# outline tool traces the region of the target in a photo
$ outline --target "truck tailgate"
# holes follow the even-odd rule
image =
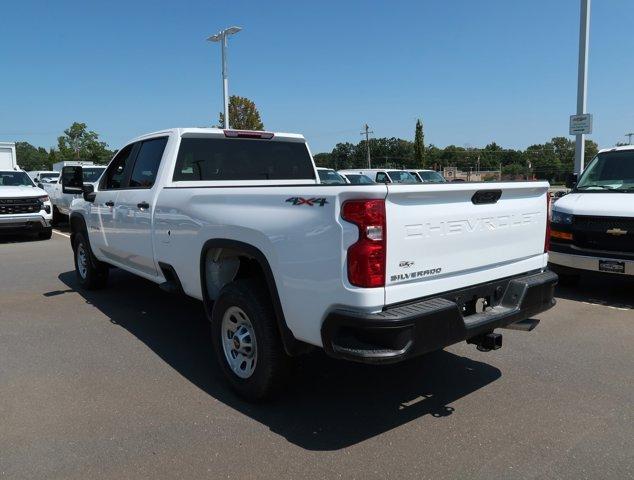
[[[547,261],[544,248],[547,214],[547,200],[548,182],[520,182],[516,183],[417,185],[389,185],[386,201],[387,229],[386,304],[393,304],[544,268]]]

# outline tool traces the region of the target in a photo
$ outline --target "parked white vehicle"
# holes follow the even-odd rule
[[[415,176],[421,183],[447,183],[447,181],[442,174],[434,170],[415,169],[413,170],[408,170],[411,174]]]
[[[48,183],[54,183],[58,180],[60,175],[60,171],[29,171],[28,174],[37,186],[38,185]]]
[[[497,328],[531,329],[537,322],[526,320],[552,306],[556,275],[546,270],[547,182],[446,185],[322,185],[303,136],[295,134],[192,128],[165,130],[136,138],[117,153],[96,187],[82,184],[82,167],[65,167],[62,176],[65,193],[84,193],[71,205],[71,238],[78,281],[85,289],[105,286],[110,266],[119,267],[161,285],[166,291],[180,291],[202,301],[211,324],[213,344],[220,366],[234,390],[252,401],[269,395],[282,385],[292,357],[318,346],[334,357],[369,363],[395,362],[466,340],[487,351],[502,346]]]
[[[18,169],[16,152],[15,147],[15,143],[11,142],[0,142],[0,170],[4,171],[11,170],[16,170]]]
[[[50,223],[52,217],[50,200],[45,191],[37,187],[25,171],[12,169],[10,170],[0,170],[0,234],[35,234],[44,239],[51,239],[52,231]]]
[[[553,205],[550,256],[551,267],[558,271],[564,280],[577,281],[582,272],[603,272],[614,275],[634,275],[634,145],[601,150],[589,164],[575,185],[570,193],[562,197]]]
[[[406,184],[413,184],[420,183],[415,176],[407,171],[395,169],[360,169],[356,170],[352,169],[340,170],[339,173],[344,175],[351,174],[359,174],[367,176],[376,183],[380,183],[387,184],[391,183]]]
[[[73,200],[81,196],[76,194],[64,194],[62,188],[63,186],[61,181],[47,183],[43,183],[42,186],[49,196],[52,202],[53,210],[52,224],[56,225],[70,215],[70,207]],[[106,166],[83,166],[83,183],[96,186],[101,176],[106,169]]]

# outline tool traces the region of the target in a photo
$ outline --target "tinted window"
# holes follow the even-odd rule
[[[373,184],[374,182],[368,177],[364,175],[358,174],[346,174],[347,179],[349,180],[351,184]]]
[[[33,182],[26,172],[19,171],[2,171],[0,174],[0,186],[34,186]]]
[[[606,190],[632,190],[634,187],[634,151],[630,150],[617,151],[600,153],[587,167],[577,185],[577,189],[583,190],[587,189]]]
[[[389,171],[389,175],[392,181],[395,183],[411,184],[418,183],[414,176],[408,172],[404,171]]]
[[[141,144],[130,179],[129,186],[133,188],[151,188],[154,184],[160,163],[168,138],[163,137],[145,141]]]
[[[83,170],[83,181],[86,183],[93,183],[98,181],[105,169],[104,167],[98,168],[100,167],[85,167],[81,170]]]
[[[318,170],[319,177],[322,184],[328,184],[332,185],[337,184],[344,184],[346,183],[342,176],[333,170]]]
[[[380,172],[376,174],[376,182],[379,183],[389,183],[390,181],[387,176],[384,172]]]
[[[439,173],[435,171],[419,171],[418,174],[422,179],[426,183],[447,183],[443,176]]]
[[[123,188],[124,177],[126,169],[126,166],[129,160],[135,144],[131,144],[122,149],[114,158],[108,168],[104,176],[103,185],[103,189],[118,189]]]
[[[202,180],[262,180],[315,179],[313,165],[305,143],[273,141],[268,140],[200,138],[182,138],[174,174],[173,181]]]

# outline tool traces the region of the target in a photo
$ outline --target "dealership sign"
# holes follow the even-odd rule
[[[593,118],[592,114],[582,114],[580,115],[570,115],[569,135],[592,134]]]

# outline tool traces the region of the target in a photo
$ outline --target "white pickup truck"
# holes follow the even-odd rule
[[[294,134],[194,128],[179,128],[153,133],[132,140],[116,154],[96,187],[83,185],[81,167],[64,167],[62,180],[65,193],[84,193],[71,205],[71,239],[78,281],[85,288],[104,287],[110,267],[118,267],[160,284],[165,291],[180,292],[201,300],[211,324],[211,337],[220,365],[233,389],[250,400],[265,398],[281,386],[291,364],[291,357],[320,346],[332,357],[370,363],[395,362],[466,340],[483,350],[500,348],[501,335],[493,330],[503,327],[530,330],[538,322],[529,318],[554,306],[553,291],[558,277],[546,269],[548,183],[430,184],[321,185],[304,137]]]
[[[45,191],[37,187],[27,173],[18,169],[0,170],[0,234],[33,234],[42,239],[50,239],[52,235],[52,230],[50,222],[52,218],[51,203],[49,198]]]
[[[48,194],[51,201],[53,210],[52,215],[52,225],[56,226],[62,221],[70,215],[70,207],[72,202],[78,195],[63,193],[61,181],[42,183],[42,187]],[[83,183],[96,185],[106,168],[105,166],[82,165],[83,171]]]
[[[594,272],[611,275],[634,276],[634,146],[623,146],[603,150],[592,160],[577,182],[573,180],[569,186],[573,187],[572,191],[554,203],[552,213],[550,260],[553,269],[559,273],[563,281],[577,282],[582,274]]]

